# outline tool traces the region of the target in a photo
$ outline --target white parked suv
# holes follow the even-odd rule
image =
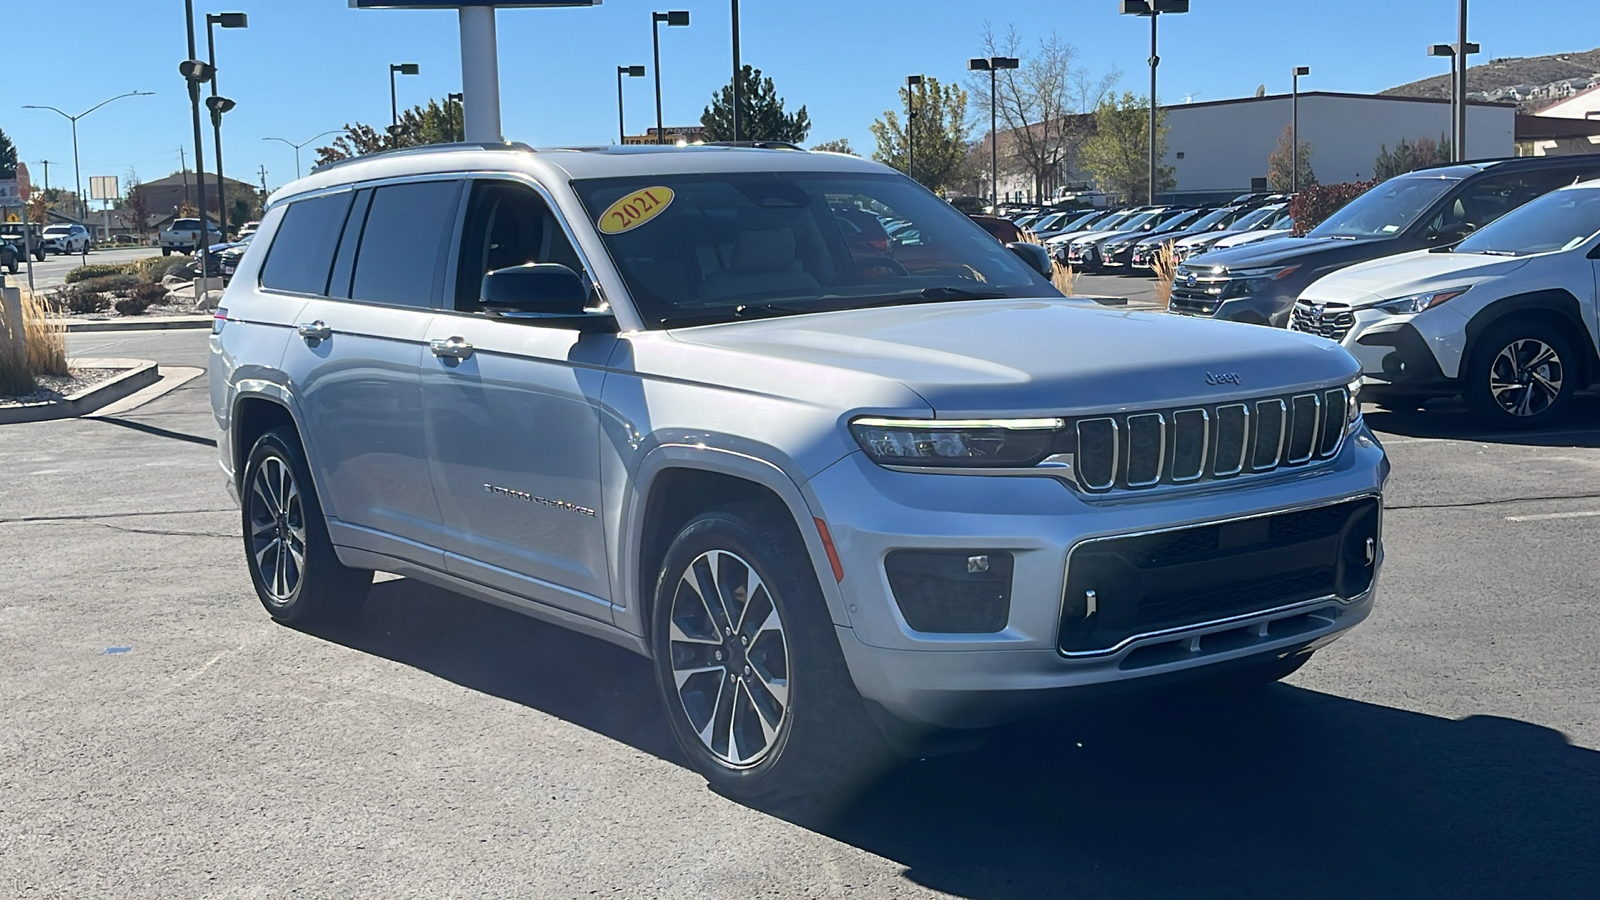
[[[1320,337],[1155,314],[1112,311],[1056,293],[1037,244],[1003,245],[930,191],[878,163],[832,154],[716,146],[535,151],[520,145],[446,145],[376,154],[326,167],[276,193],[224,296],[211,340],[210,383],[223,473],[241,501],[245,559],[258,597],[274,618],[296,624],[355,610],[378,569],[415,578],[618,644],[652,659],[668,721],[688,760],[719,790],[746,801],[801,809],[845,798],[895,749],[906,750],[929,729],[992,726],[1084,688],[1151,686],[1187,676],[1259,684],[1285,676],[1369,614],[1381,562],[1380,505],[1388,464],[1350,396],[1356,361]],[[910,223],[918,239],[886,242],[846,225],[866,214]]]
[[[1538,197],[1484,227],[1455,245],[1397,255],[1341,269],[1311,284],[1295,303],[1290,328],[1337,340],[1363,363],[1363,398],[1390,405],[1413,406],[1431,397],[1460,394],[1489,426],[1513,428],[1535,427],[1560,418],[1575,391],[1600,380],[1596,287],[1600,269],[1600,180],[1579,183]]]
[[[82,224],[58,224],[46,227],[41,236],[46,249],[58,255],[84,253],[92,245],[93,239],[90,233]]]

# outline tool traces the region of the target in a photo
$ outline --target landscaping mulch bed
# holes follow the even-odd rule
[[[125,369],[91,369],[73,369],[70,376],[39,376],[35,378],[36,389],[25,396],[0,395],[0,407],[14,406],[59,401],[123,373]]]

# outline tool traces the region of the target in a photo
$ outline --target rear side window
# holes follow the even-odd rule
[[[424,308],[431,306],[445,248],[446,237],[453,227],[460,181],[431,181],[379,187],[374,191],[357,254],[351,296],[354,300]]]
[[[321,295],[326,291],[331,266],[352,197],[351,191],[294,202],[289,206],[274,238],[261,275],[262,286],[271,290]]]

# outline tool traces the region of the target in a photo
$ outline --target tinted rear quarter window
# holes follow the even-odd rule
[[[326,291],[331,265],[353,194],[344,192],[295,202],[288,208],[274,238],[262,270],[261,283],[266,289],[299,293],[322,294]]]
[[[456,201],[461,187],[459,181],[432,181],[381,186],[374,191],[356,259],[351,295],[354,300],[415,307],[431,306],[446,247],[446,237],[455,224]]]

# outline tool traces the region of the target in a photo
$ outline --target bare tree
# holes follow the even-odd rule
[[[1091,114],[1121,78],[1115,67],[1097,80],[1078,60],[1078,50],[1053,32],[1040,40],[1032,52],[1023,52],[1024,42],[1013,25],[1002,38],[986,25],[982,40],[982,56],[1012,56],[1022,60],[1019,69],[999,71],[993,108],[1003,134],[987,136],[982,142],[986,149],[990,141],[998,140],[1006,174],[1026,176],[1032,183],[1034,197],[1043,198],[1060,185],[1066,174],[1076,170],[1078,152],[1092,131]],[[972,71],[969,76],[969,93],[982,119],[988,120],[991,113],[990,74]]]

